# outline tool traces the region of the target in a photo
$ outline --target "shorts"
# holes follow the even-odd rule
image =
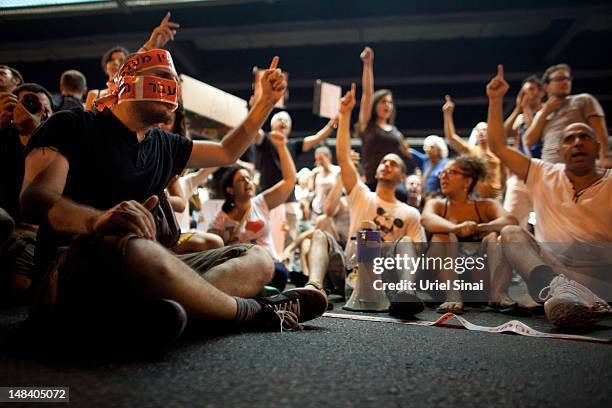
[[[86,307],[95,307],[124,300],[131,301],[143,296],[142,291],[134,286],[126,272],[124,260],[127,242],[131,239],[141,239],[137,235],[129,233],[122,235],[83,235],[76,237],[69,247],[60,248],[56,259],[38,286],[34,295],[33,310],[44,309]],[[191,254],[175,255],[168,251],[167,255],[176,257],[202,275],[215,266],[221,264],[230,259],[240,256],[253,246],[252,244],[239,244]]]
[[[34,260],[34,254],[36,243],[36,235],[30,231],[21,231],[13,234],[0,248],[0,270],[2,274],[7,276],[14,275],[22,275],[34,280],[33,272]]]
[[[15,292],[14,281],[15,277],[25,277],[31,282],[37,282],[38,280],[34,268],[34,254],[36,243],[36,235],[30,231],[20,231],[12,234],[4,244],[0,246],[0,304],[16,295],[18,299],[21,298],[20,289]],[[18,279],[18,287],[26,283],[24,279]],[[30,286],[35,287],[32,283]]]

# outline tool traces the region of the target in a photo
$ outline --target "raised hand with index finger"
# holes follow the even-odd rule
[[[454,110],[455,105],[453,101],[452,100],[450,95],[446,95],[445,98],[445,102],[442,108],[443,112],[446,113],[452,113]]]
[[[169,41],[174,40],[177,30],[180,26],[179,24],[171,21],[170,20],[171,13],[169,11],[162,20],[160,24],[153,30],[149,39],[143,46],[142,49],[146,51],[152,49],[163,48]]]
[[[500,98],[505,95],[509,88],[509,84],[505,81],[504,76],[504,72],[503,65],[499,64],[497,71],[497,75],[491,79],[486,88],[486,91],[489,98]]]
[[[274,105],[282,98],[287,88],[286,75],[276,66],[278,65],[279,57],[275,56],[272,60],[270,67],[266,70],[260,78],[261,92],[261,97],[269,99]]]
[[[341,98],[339,111],[343,114],[351,112],[354,107],[356,103],[356,87],[355,83],[351,83],[351,89]]]

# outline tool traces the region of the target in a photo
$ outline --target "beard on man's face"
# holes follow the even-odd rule
[[[130,107],[130,114],[134,116],[140,122],[147,125],[152,125],[160,123],[165,123],[171,119],[172,110],[168,104],[162,102],[144,101],[133,101]]]

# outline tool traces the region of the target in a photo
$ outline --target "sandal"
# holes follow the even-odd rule
[[[463,302],[444,302],[436,308],[436,312],[439,313],[443,314],[447,313],[451,313],[459,315],[464,313],[464,311]]]
[[[313,282],[309,282],[304,285],[305,288],[309,286],[310,286],[318,290],[322,293],[327,297],[328,296],[327,292],[320,284]],[[328,310],[333,310],[334,307],[332,303],[328,301],[327,311]]]

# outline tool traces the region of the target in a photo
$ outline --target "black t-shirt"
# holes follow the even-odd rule
[[[376,185],[376,181],[375,176],[377,167],[384,156],[390,153],[394,153],[400,156],[403,160],[406,166],[406,174],[413,174],[416,164],[405,157],[400,149],[400,140],[404,137],[394,125],[388,132],[376,125],[368,126],[363,132],[357,132],[362,141],[361,154],[361,159],[365,172],[367,183],[371,185]]]
[[[21,221],[19,206],[19,196],[23,179],[25,158],[25,146],[20,142],[19,132],[12,126],[0,129],[0,207],[7,211],[17,224]]]
[[[122,124],[108,109],[102,112],[93,112],[74,109],[56,113],[40,128],[34,134],[28,144],[28,151],[40,147],[54,147],[69,161],[69,170],[63,195],[79,203],[102,210],[106,210],[123,201],[132,200],[142,202],[152,195],[160,195],[173,176],[181,173],[190,157],[192,146],[191,141],[176,134],[168,133],[156,128],[149,131],[140,144],[135,134]],[[37,264],[44,267],[54,259],[57,247],[68,244],[73,236],[66,234],[57,234],[44,225],[39,230],[39,253],[37,253]]]
[[[75,97],[71,96],[60,96],[58,103],[56,103],[57,108],[56,111],[67,110],[76,108],[81,109],[83,109],[83,102]]]
[[[250,145],[240,158],[240,160],[245,162],[254,163],[255,161],[255,147],[252,145]]]
[[[282,175],[279,156],[277,151],[267,135],[266,135],[260,145],[255,145],[255,165],[257,170],[261,173],[260,180],[260,185],[261,191],[264,191],[282,180]],[[287,147],[294,161],[298,154],[303,152],[303,138],[287,139]],[[293,190],[286,202],[295,202],[296,200]]]

